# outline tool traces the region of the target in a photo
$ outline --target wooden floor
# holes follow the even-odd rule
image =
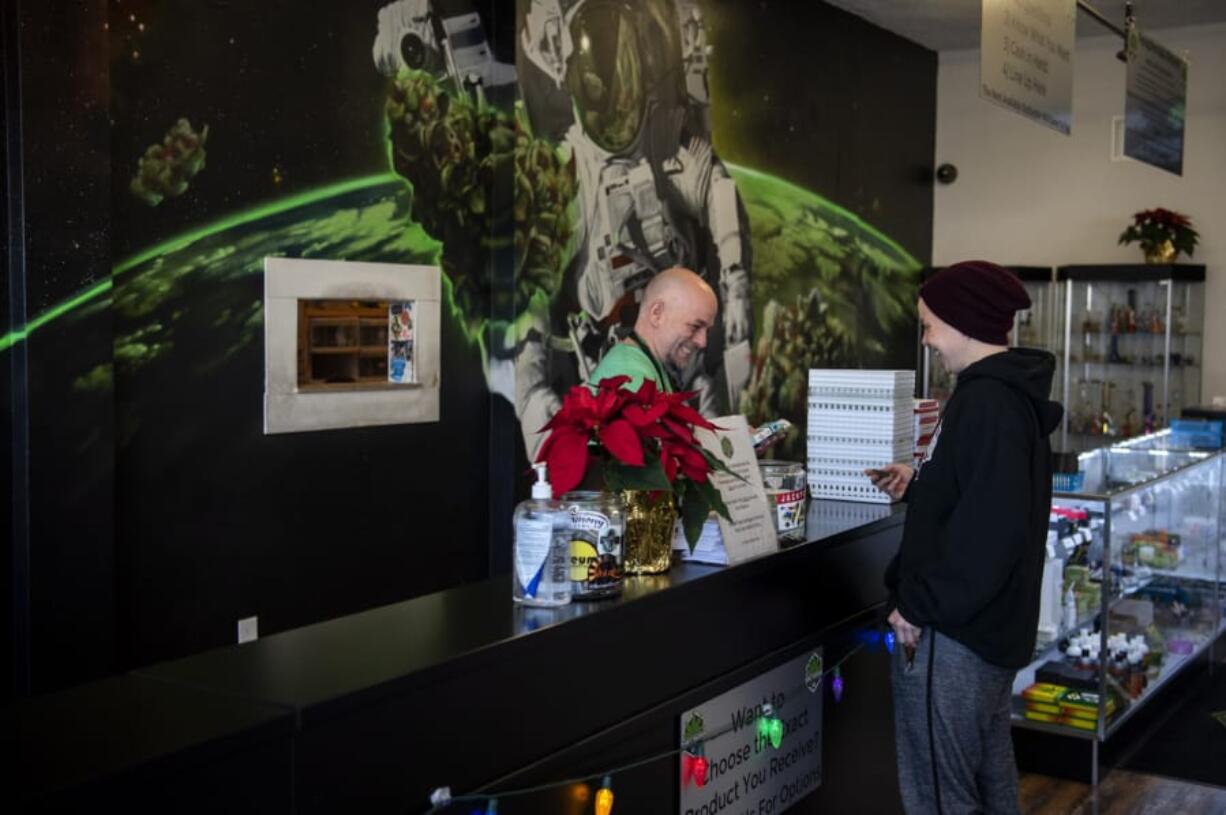
[[[1194,815],[1226,812],[1226,789],[1113,769],[1100,782],[1096,802],[1090,785],[1032,774],[1023,774],[1020,779],[1021,812],[1025,815],[1128,815],[1135,813]]]

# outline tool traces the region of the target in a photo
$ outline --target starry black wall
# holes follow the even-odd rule
[[[70,334],[47,331],[41,324],[67,297],[108,286],[110,269],[109,152],[106,2],[83,0],[70,7],[30,2],[5,4],[6,113],[9,193],[7,295],[13,318],[28,320],[28,340],[11,345],[13,322],[5,318],[0,356],[11,377],[3,389],[12,420],[4,439],[13,445],[5,457],[7,475],[12,474],[12,525],[6,525],[12,574],[5,584],[6,607],[15,613],[7,656],[12,655],[11,692],[39,691],[114,670],[114,559],[112,514],[113,412],[111,400],[97,391],[76,392],[71,385],[80,372],[110,364],[110,316],[102,293]]]
[[[27,338],[14,337],[6,309],[3,356],[6,376],[15,360],[29,359],[28,396],[4,379],[5,406],[29,425],[28,473],[5,446],[5,473],[17,473],[29,497],[12,492],[31,521],[20,542],[31,554],[21,574],[5,574],[5,610],[18,609],[29,625],[6,625],[7,693],[44,692],[142,664],[234,642],[236,618],[258,613],[263,635],[468,581],[488,575],[489,402],[477,347],[444,326],[443,420],[439,425],[269,438],[261,432],[262,344],[257,337],[223,373],[168,365],[132,371],[112,350],[136,348],[147,324],[180,317],[115,311],[117,297],[178,284],[178,271],[111,278],[111,268],[237,213],[274,207],[294,195],[353,178],[389,172],[382,118],[386,83],[370,56],[380,2],[270,2],[94,0],[75,4],[5,3],[18,49],[5,49],[21,80],[4,92],[22,146],[20,198],[28,217],[15,232],[25,259],[14,275],[28,286],[21,304],[31,327]],[[140,157],[180,116],[210,129],[206,165],[184,194],[150,208],[127,189]],[[208,335],[214,293],[204,290],[176,346],[222,352],[231,340]],[[323,522],[310,512],[325,503],[308,496],[322,484],[343,486],[325,496],[333,505],[360,504]],[[231,286],[243,303],[261,299],[260,278],[248,275]],[[6,567],[18,562],[12,534],[6,534]],[[491,26],[499,19],[491,3],[482,3]],[[209,444],[204,428],[225,428]],[[495,49],[514,49],[508,36]]]

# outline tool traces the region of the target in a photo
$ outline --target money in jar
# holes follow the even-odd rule
[[[782,539],[791,540],[803,538],[805,533],[806,487],[806,475],[804,466],[797,462],[774,460],[763,460],[758,463],[768,499],[772,504],[777,535]]]
[[[570,572],[573,600],[597,599],[619,595],[623,585],[625,517],[623,502],[616,493],[590,491],[572,491],[561,498],[561,509],[570,516],[572,532],[570,555]]]

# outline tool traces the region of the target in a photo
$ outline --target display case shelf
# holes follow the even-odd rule
[[[1058,446],[1066,450],[1086,450],[1092,441],[1073,429],[1095,419],[1138,434],[1145,427],[1162,427],[1186,405],[1199,403],[1203,343],[1205,266],[1193,264],[1106,264],[1063,266],[1055,270],[1057,294],[1053,298],[1062,304],[1062,328],[1053,348],[1063,361],[1057,390],[1066,410]],[[1111,360],[1110,356],[1128,356],[1131,361]]]
[[[1054,448],[1080,452],[1096,445],[1095,435],[1076,432],[1089,420],[1102,421],[1131,437],[1149,427],[1162,427],[1185,406],[1199,403],[1203,354],[1205,266],[1194,264],[1098,264],[1051,267],[1011,266],[1031,296],[1032,308],[1018,313],[1010,344],[1044,348],[1057,356],[1051,397],[1066,406],[1063,424],[1053,438]],[[946,401],[955,384],[934,352],[921,348],[921,393],[926,397]],[[1130,357],[1133,361],[1109,360],[1113,355]],[[939,270],[925,269],[922,279]],[[1087,360],[1086,349],[1096,358]]]
[[[1078,460],[1084,481],[1076,493],[1058,492],[1052,497],[1055,540],[1075,544],[1048,547],[1040,621],[1041,642],[1033,662],[1017,674],[1013,709],[1015,726],[1086,739],[1105,740],[1211,645],[1223,630],[1221,577],[1222,537],[1226,504],[1223,500],[1223,470],[1226,454],[1164,447],[1168,434],[1157,434],[1130,446],[1108,447],[1081,454]]]

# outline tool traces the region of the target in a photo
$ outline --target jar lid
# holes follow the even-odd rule
[[[803,465],[798,462],[770,459],[759,461],[759,466],[761,470],[772,470],[777,469],[787,471],[803,470]]]
[[[574,490],[564,494],[560,500],[563,502],[588,502],[600,500],[605,494],[599,491],[589,490]]]

